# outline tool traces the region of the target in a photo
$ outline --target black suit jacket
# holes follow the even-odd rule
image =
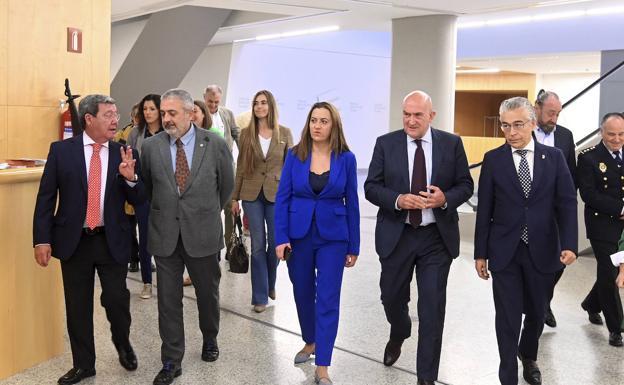
[[[521,228],[526,223],[528,230],[530,257],[538,270],[545,273],[553,273],[564,267],[558,258],[562,249],[570,250],[576,253],[578,236],[576,191],[570,174],[560,150],[535,142],[533,177],[529,197],[525,198],[513,160],[511,148],[507,143],[486,153],[481,169],[478,190],[478,206],[475,230],[475,258],[488,258],[490,270],[496,272],[504,269],[513,258],[521,236]]]
[[[565,160],[568,168],[575,184],[577,186],[576,177],[576,154],[575,150],[576,146],[574,141],[572,132],[564,126],[556,125],[556,128],[554,132],[554,146],[562,151]],[[536,140],[535,134],[533,133],[534,140]]]
[[[52,143],[50,149],[40,184],[34,213],[33,228],[33,245],[42,244],[50,244],[52,248],[52,255],[61,260],[67,260],[73,255],[79,243],[86,215],[88,190],[83,141],[83,134],[63,141]],[[109,140],[109,154],[103,214],[109,251],[112,257],[121,264],[126,264],[129,258],[132,234],[130,224],[124,210],[124,204],[126,200],[134,206],[145,201],[145,191],[141,178],[134,187],[130,187],[118,172],[119,165],[121,161],[120,149],[123,145]],[[137,161],[135,167],[136,174],[140,176],[140,168],[137,151],[133,150],[134,157]]]
[[[601,141],[598,145],[584,150],[579,153],[577,171],[579,192],[585,204],[584,214],[587,238],[617,243],[624,228],[624,221],[619,219],[624,207],[624,169],[618,166],[612,155]]]
[[[387,258],[397,245],[407,218],[408,210],[395,210],[395,202],[400,194],[410,193],[410,185],[406,134],[403,129],[383,135],[377,138],[366,181],[364,186],[366,199],[379,207],[375,235],[376,251],[381,258]],[[433,210],[439,232],[450,255],[454,258],[459,255],[459,235],[457,207],[469,199],[473,192],[473,182],[468,167],[468,163],[461,139],[459,136],[432,128],[432,167],[431,184],[437,186],[444,192],[447,202],[447,209],[437,208]]]

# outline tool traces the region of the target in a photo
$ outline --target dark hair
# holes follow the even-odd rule
[[[206,105],[203,101],[199,100],[194,100],[194,104],[202,110],[204,117],[203,121],[201,123],[201,128],[203,128],[207,130],[211,128],[212,126],[212,119],[211,115],[207,113],[207,109]]]
[[[602,130],[604,127],[604,125],[609,119],[614,118],[624,119],[624,113],[616,112],[608,112],[610,113],[606,113],[602,118],[600,124],[600,129]]]
[[[145,96],[140,102],[138,108],[138,125],[139,129],[143,129],[148,125],[145,119],[144,110],[144,106],[147,101],[152,101],[155,105],[158,112],[158,116],[159,126],[163,127],[162,126],[162,120],[160,114],[160,105],[161,99],[160,95],[154,94],[149,94]]]
[[[554,92],[550,91],[547,91],[541,88],[537,95],[535,104],[542,106],[544,102],[551,97],[556,98],[554,99],[559,100],[559,96]]]
[[[85,115],[89,114],[95,117],[99,110],[99,104],[116,104],[115,100],[109,96],[100,94],[92,94],[86,96],[80,101],[78,111],[79,109],[79,116],[80,122],[84,130],[86,128],[86,124]]]
[[[293,152],[301,161],[305,161],[311,152],[312,144],[313,141],[310,132],[310,122],[312,114],[315,109],[324,109],[328,110],[332,121],[332,125],[329,138],[330,147],[332,152],[337,155],[350,150],[349,149],[343,132],[341,119],[338,110],[331,103],[322,101],[313,104],[309,111],[305,125],[301,134],[301,138],[298,144],[293,148]]]

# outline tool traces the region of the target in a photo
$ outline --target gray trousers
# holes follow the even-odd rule
[[[165,257],[155,256],[157,267],[159,330],[162,342],[161,351],[162,364],[169,363],[179,369],[184,355],[185,345],[182,296],[183,295],[183,276],[185,265],[192,280],[197,299],[200,329],[202,333],[204,342],[216,344],[220,318],[219,305],[219,285],[221,273],[217,254],[199,258],[190,257],[186,252],[180,238],[173,254]]]

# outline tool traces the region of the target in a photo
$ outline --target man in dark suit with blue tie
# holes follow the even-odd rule
[[[469,199],[473,192],[473,182],[469,172],[466,155],[460,137],[431,127],[435,114],[430,96],[421,91],[414,91],[405,97],[403,103],[403,129],[386,134],[377,139],[364,188],[367,200],[379,207],[375,236],[376,250],[380,258],[382,272],[380,280],[381,298],[387,319],[391,326],[390,335],[384,354],[384,365],[391,366],[399,357],[403,341],[411,336],[411,320],[409,315],[410,285],[415,268],[418,291],[418,314],[419,322],[417,360],[418,385],[432,385],[438,376],[445,312],[447,279],[452,259],[459,255],[459,233],[457,207]]]
[[[557,272],[576,260],[577,238],[577,212],[576,191],[568,168],[560,150],[537,143],[533,140],[532,133],[536,123],[535,111],[527,99],[522,97],[516,97],[503,101],[500,108],[501,127],[506,139],[506,144],[486,153],[482,166],[478,189],[478,206],[475,233],[475,266],[480,279],[489,279],[488,266],[492,273],[494,301],[496,312],[495,321],[500,359],[499,378],[503,385],[518,385],[518,367],[516,355],[523,361],[523,378],[530,384],[541,384],[541,373],[536,363],[539,338],[543,329],[546,302]],[[526,315],[523,330],[520,334],[523,311]]]
[[[137,369],[137,360],[129,340],[131,318],[129,308],[129,292],[126,286],[127,267],[131,246],[132,230],[124,209],[124,202],[128,201],[133,205],[141,204],[145,199],[144,186],[138,177],[139,165],[136,152],[113,141],[119,118],[114,99],[104,95],[88,95],[82,99],[79,105],[80,120],[85,130],[83,134],[60,142],[52,143],[40,184],[34,215],[33,232],[34,254],[37,263],[43,267],[47,266],[52,255],[61,260],[68,331],[74,367],[57,381],[61,385],[78,383],[84,378],[95,375],[95,354],[93,324],[94,275],[97,270],[102,289],[101,301],[111,325],[112,339],[118,352],[121,365],[128,370]]]

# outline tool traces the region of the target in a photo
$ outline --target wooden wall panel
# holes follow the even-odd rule
[[[482,161],[485,153],[490,150],[500,146],[505,142],[505,138],[486,138],[480,137],[462,136],[462,140],[464,145],[469,164],[477,163]]]
[[[44,2],[9,0],[8,47],[9,56],[8,69],[10,76],[8,80],[8,105],[55,106],[63,96],[64,86],[64,78],[68,77],[77,89],[86,89],[91,58],[84,52],[87,48],[83,42],[83,54],[70,53],[66,51],[66,27],[75,27],[83,30],[83,38],[91,35],[91,26],[90,1],[75,1],[51,0]]]
[[[496,74],[459,74],[456,78],[456,91],[515,91],[513,92],[522,91],[527,92],[529,100],[534,101],[536,94],[536,78],[535,74],[513,73],[504,72]]]
[[[515,96],[526,96],[526,92],[520,92],[513,94],[509,93],[488,91],[484,92],[472,91],[456,91],[455,114],[455,132],[463,136],[472,136],[495,137],[502,136],[502,133],[498,127],[496,121],[492,119],[485,123],[485,117],[497,117],[500,104],[505,99]]]
[[[0,106],[7,105],[7,77],[8,79],[7,70],[8,50],[7,43],[8,21],[8,0],[0,0]]]
[[[7,158],[8,150],[8,143],[7,122],[7,107],[3,105],[0,105],[0,161]]]
[[[59,109],[52,107],[9,106],[7,111],[8,119],[7,118],[8,126],[7,131],[8,139],[7,158],[29,157],[36,158],[46,158],[48,153],[50,143],[59,139],[58,129],[59,127]]]
[[[15,280],[15,266],[12,255],[3,251],[0,260],[0,302],[0,358],[0,379],[7,377],[13,373],[14,360],[13,347],[13,335],[15,331],[15,320],[13,316],[14,312],[15,298],[14,292]],[[0,215],[0,237],[2,245],[6,245],[9,240],[3,237],[8,237],[11,219],[9,215],[4,214],[10,212],[11,202],[7,199],[0,199],[0,211],[4,215]],[[0,197],[10,196],[11,186],[0,184]]]
[[[110,47],[111,25],[110,15],[111,15],[111,0],[104,0],[102,1],[94,1],[91,10],[93,23],[90,43],[92,47],[97,48],[92,50],[89,54],[92,60],[89,81],[89,93],[96,93],[110,94]],[[109,17],[102,17],[107,14]]]

